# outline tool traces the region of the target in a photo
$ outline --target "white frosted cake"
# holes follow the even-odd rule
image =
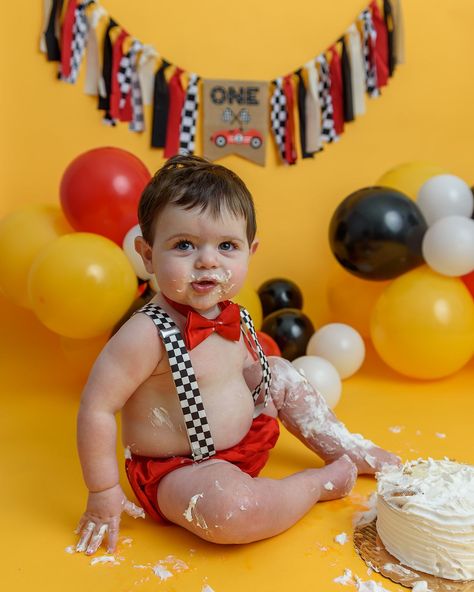
[[[377,517],[376,527],[380,538],[388,552],[406,566],[436,576],[453,580],[474,580],[474,467],[446,460],[428,460],[409,461],[402,467],[387,466],[378,474]]]

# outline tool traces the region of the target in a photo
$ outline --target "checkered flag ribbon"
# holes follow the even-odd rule
[[[264,405],[265,407],[268,403],[270,395],[271,377],[271,373],[268,361],[259,342],[252,320],[249,313],[245,308],[241,306],[240,311],[241,320],[250,333],[253,339],[262,369],[262,380],[252,393],[253,400],[256,403],[260,395],[262,387],[264,388]],[[252,342],[250,345],[254,348]]]
[[[315,59],[319,65],[319,70],[318,93],[321,106],[321,138],[322,142],[329,143],[335,141],[338,137],[335,130],[333,108],[331,92],[331,81],[328,63],[324,54],[321,54]]]
[[[371,10],[367,9],[360,14],[359,19],[362,23],[363,41],[363,52],[366,83],[366,90],[369,96],[373,98],[379,96],[380,92],[378,86],[377,73],[374,55],[374,51],[377,35],[375,28],[373,24]]]
[[[129,130],[137,132],[143,132],[145,128],[142,91],[139,77],[137,64],[138,58],[138,53],[142,51],[143,47],[142,43],[135,39],[130,49],[131,81],[131,92],[132,116],[132,120],[129,124]]]
[[[61,77],[63,81],[74,84],[76,82],[86,46],[89,27],[88,20],[84,10],[96,0],[86,0],[76,6],[74,19],[71,46],[70,72],[69,76]]]
[[[127,97],[131,90],[132,82],[132,63],[131,48],[130,51],[122,56],[120,61],[119,68],[117,72],[117,79],[119,84],[120,92],[120,97],[119,108],[120,110],[124,108],[126,103]]]
[[[192,73],[189,77],[185,100],[183,107],[181,118],[179,136],[179,155],[194,154],[195,146],[196,126],[199,108],[199,90],[198,86],[199,78],[197,74]]]
[[[159,332],[167,353],[172,374],[183,414],[192,455],[194,461],[202,461],[208,459],[216,453],[210,430],[196,378],[189,355],[182,336],[177,326],[165,311],[155,304],[149,303],[134,313],[142,312],[146,314],[153,320]]]
[[[285,153],[286,128],[287,114],[286,97],[283,90],[283,78],[281,77],[274,80],[274,90],[271,99],[271,123],[274,136],[281,158],[286,163]]]

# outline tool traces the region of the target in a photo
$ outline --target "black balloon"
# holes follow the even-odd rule
[[[277,343],[281,351],[283,357],[290,361],[300,356],[305,355],[307,344],[314,332],[314,328],[309,318],[299,310],[291,308],[286,308],[274,312],[265,318],[264,318],[261,331],[271,336]]]
[[[258,289],[258,293],[262,306],[264,317],[277,310],[288,308],[301,309],[303,304],[303,300],[301,291],[295,283],[290,280],[281,278],[269,279]]]
[[[357,191],[348,196],[337,208],[330,222],[329,239],[332,252],[340,264],[348,271],[357,276],[369,280],[384,280],[393,278],[424,263],[421,250],[422,239],[427,229],[427,225],[421,212],[415,202],[396,190],[382,187],[368,187]]]

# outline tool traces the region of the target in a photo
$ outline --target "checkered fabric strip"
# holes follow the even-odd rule
[[[123,109],[125,105],[127,97],[131,90],[132,82],[132,62],[131,53],[131,48],[128,53],[123,55],[121,58],[118,71],[117,72],[117,79],[119,84],[120,92],[120,97],[119,108]]]
[[[326,143],[334,142],[338,137],[335,130],[333,108],[331,92],[331,81],[328,63],[324,54],[320,54],[317,58],[317,62],[319,65],[319,72],[318,91],[321,107],[321,140]]]
[[[271,99],[271,123],[274,136],[281,158],[285,163],[285,154],[286,126],[287,116],[286,97],[283,91],[283,79],[280,77],[274,81],[274,90]]]
[[[362,22],[363,38],[363,53],[365,73],[366,83],[366,91],[370,97],[378,97],[380,93],[378,86],[376,65],[374,60],[372,58],[373,54],[372,50],[375,46],[377,35],[375,28],[373,24],[371,10],[367,9],[360,14],[359,18]]]
[[[80,66],[83,58],[86,45],[89,25],[85,10],[89,4],[91,4],[96,0],[87,0],[77,5],[75,12],[71,47],[71,55],[70,64],[71,68],[69,76],[62,78],[63,81],[74,84],[76,82],[78,75]]]
[[[256,346],[256,352],[259,358],[262,369],[262,379],[258,386],[253,391],[252,396],[255,403],[260,395],[262,387],[264,388],[264,405],[265,407],[268,403],[270,395],[271,377],[271,373],[268,361],[259,342],[253,323],[249,313],[245,308],[241,306],[240,311],[241,320],[250,333]]]
[[[144,119],[143,100],[137,65],[138,58],[138,54],[143,48],[142,43],[135,39],[130,50],[131,76],[131,92],[132,114],[132,120],[129,124],[129,128],[131,131],[140,132],[144,131],[145,127]]]
[[[199,78],[197,74],[192,73],[189,78],[184,105],[182,111],[179,135],[179,154],[185,155],[194,153],[195,147],[196,127],[199,108],[199,90],[198,86]]]
[[[165,311],[155,304],[147,304],[136,312],[143,312],[151,318],[157,327],[166,350],[169,360],[170,367],[182,410],[193,459],[195,462],[206,460],[216,453],[200,392],[190,358],[181,334],[177,326]]]

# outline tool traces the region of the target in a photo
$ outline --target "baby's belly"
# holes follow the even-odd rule
[[[122,411],[122,443],[136,454],[155,457],[189,456],[191,452],[181,409],[176,392],[162,392],[151,383],[143,386],[134,394]],[[223,450],[235,445],[248,433],[252,422],[254,407],[253,400],[245,382],[237,381],[212,392],[201,391],[204,406],[216,450]]]

